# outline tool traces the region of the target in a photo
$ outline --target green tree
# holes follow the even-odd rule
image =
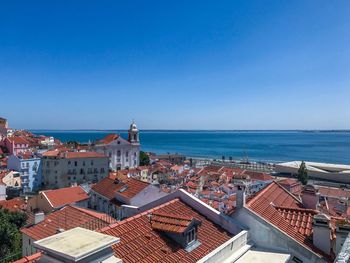
[[[140,152],[140,166],[145,166],[150,164],[150,159],[149,157],[145,152],[141,151]]]
[[[300,182],[304,185],[306,185],[308,181],[308,175],[305,163],[303,160],[298,170],[298,172],[297,177]]]
[[[25,225],[26,219],[26,215],[22,212],[9,212],[8,210],[0,209],[0,259],[6,259],[10,260],[12,259],[16,259],[16,256],[21,256],[21,245],[22,247],[21,234],[19,229]],[[11,256],[15,256],[15,258],[10,258]]]

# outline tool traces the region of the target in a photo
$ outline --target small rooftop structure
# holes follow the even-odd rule
[[[117,244],[119,242],[119,238],[88,230],[83,228],[78,227],[73,229],[60,233],[38,241],[34,242],[35,247],[43,252],[42,261],[45,262],[45,257],[52,258],[64,262],[80,262],[84,259],[84,262],[90,262],[89,257],[93,256],[96,260],[96,254],[97,252],[102,260],[110,259],[108,262],[120,262],[122,261],[116,258],[110,253],[111,251],[110,246]]]

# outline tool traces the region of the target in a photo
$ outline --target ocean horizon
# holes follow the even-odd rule
[[[215,158],[217,159],[223,156],[227,159],[231,157],[236,160],[239,160],[247,158],[252,161],[273,162],[278,162],[298,160],[333,163],[350,164],[350,130],[160,130],[140,130],[141,149],[148,152],[163,153],[177,153],[192,157]],[[101,139],[109,133],[119,133],[123,138],[127,139],[127,130],[89,129],[60,130],[38,129],[32,129],[31,132],[38,135],[52,136],[64,142],[71,141],[76,141],[83,143],[92,142],[96,140]]]

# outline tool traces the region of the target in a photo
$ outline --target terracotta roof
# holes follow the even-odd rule
[[[95,152],[66,152],[64,156],[64,157],[69,159],[76,158],[108,158],[104,154]]]
[[[94,185],[91,189],[94,191],[107,198],[110,200],[114,199],[117,191],[120,189],[119,183],[116,183],[115,180],[109,177],[106,177],[99,182]]]
[[[317,186],[318,192],[319,192],[321,196],[339,197],[345,197],[350,198],[350,191],[348,190],[337,188],[321,186]]]
[[[26,210],[27,205],[23,199],[18,197],[13,199],[0,201],[0,208],[6,209],[12,212],[22,211]]]
[[[278,183],[282,185],[286,185],[291,186],[296,184],[300,184],[300,182],[298,180],[289,178],[287,178],[285,179],[279,180]]]
[[[106,137],[96,142],[98,144],[108,144],[117,139],[120,137],[118,134],[108,134]]]
[[[13,262],[14,263],[34,263],[36,262],[41,258],[42,254],[41,252],[38,252],[34,254],[29,256],[24,257],[18,260]]]
[[[105,214],[93,211],[75,206],[66,206],[61,209],[54,212],[46,216],[44,220],[35,225],[27,227],[22,228],[21,231],[23,233],[35,240],[37,240],[51,236],[57,233],[57,230],[61,228],[61,229],[68,230],[80,226],[92,230],[105,227],[110,224],[115,222],[115,220]]]
[[[194,218],[189,216],[183,216],[175,214],[169,213],[155,212],[150,215],[151,219],[151,227],[154,229],[169,232],[179,233],[183,233],[192,222]]]
[[[246,170],[242,173],[245,175],[251,177],[249,178],[253,180],[268,181],[273,179],[273,177],[272,176],[266,173],[260,172],[250,171]]]
[[[11,143],[20,144],[28,144],[28,141],[22,137],[17,137],[17,136],[15,137],[8,137],[8,139]]]
[[[44,153],[43,152],[43,156],[48,157],[57,157],[70,159],[77,158],[108,158],[104,154],[95,152],[70,152],[68,151],[55,149],[55,150],[48,151]]]
[[[300,201],[284,188],[276,182],[271,182],[266,188],[262,190],[254,197],[248,201],[246,207],[253,211],[265,220],[276,227],[289,236],[298,242],[307,247],[316,253],[322,256],[327,257],[324,253],[315,247],[309,237],[308,225],[305,221],[303,226],[293,225],[295,221],[289,217],[287,211],[282,209],[281,207],[289,207],[289,213],[291,213],[291,209],[295,209],[296,214],[300,216],[305,210],[306,215],[304,220],[309,221],[309,213],[311,213],[309,209],[303,209]],[[301,223],[303,219],[298,218],[297,222]]]
[[[196,262],[200,259],[219,246],[230,239],[233,236],[220,227],[209,220],[204,216],[178,199],[175,199],[162,205],[112,225],[101,230],[102,233],[114,236],[120,238],[120,242],[112,247],[116,256],[122,259],[124,263],[135,262],[167,262]],[[196,248],[190,252],[186,252],[182,247],[165,235],[163,231],[158,231],[153,229],[148,216],[151,212],[153,214],[158,212],[168,214],[175,214],[179,216],[190,216],[202,222],[198,229],[198,239],[201,244]]]
[[[108,176],[93,186],[92,189],[103,196],[107,197],[110,200],[114,199],[116,195],[119,195],[123,197],[128,199],[132,198],[142,191],[145,188],[150,184],[145,182],[144,182],[131,178],[121,181],[122,180],[116,181]]]
[[[48,157],[57,157],[60,153],[61,152],[57,149],[53,150],[47,151],[43,153],[43,156]]]
[[[289,224],[293,227],[300,233],[303,235],[310,237],[312,233],[313,228],[312,227],[313,222],[313,218],[318,212],[315,210],[302,208],[302,209],[297,208],[281,207],[276,207],[277,211],[281,214],[284,219],[289,222]]]
[[[84,191],[82,187],[78,186],[74,187],[70,187],[62,188],[54,190],[48,190],[41,192],[44,196],[45,195],[50,202],[53,208],[58,208],[68,204],[73,204],[80,201],[85,200],[89,198],[88,194]]]

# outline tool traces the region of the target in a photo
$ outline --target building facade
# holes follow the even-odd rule
[[[109,168],[112,170],[119,170],[129,168],[134,168],[139,166],[139,158],[140,148],[139,131],[134,121],[130,126],[128,133],[128,140],[123,139],[120,135],[114,134],[107,135],[104,139],[98,141],[94,144],[93,149],[97,152],[102,153],[109,157],[110,164]]]
[[[22,191],[25,193],[35,191],[40,189],[42,180],[41,163],[41,159],[39,156],[26,154],[24,155],[11,155],[8,159],[7,166],[9,170],[14,170],[19,172],[20,174]]]
[[[29,147],[29,142],[25,139],[21,137],[6,137],[4,141],[4,145],[8,150],[9,154],[17,155],[28,151],[30,150]]]
[[[56,188],[61,188],[84,183],[95,183],[108,176],[108,157],[100,153],[94,152],[61,152],[54,150],[56,151],[49,151],[43,154],[42,163],[43,184],[45,188],[53,189]]]

